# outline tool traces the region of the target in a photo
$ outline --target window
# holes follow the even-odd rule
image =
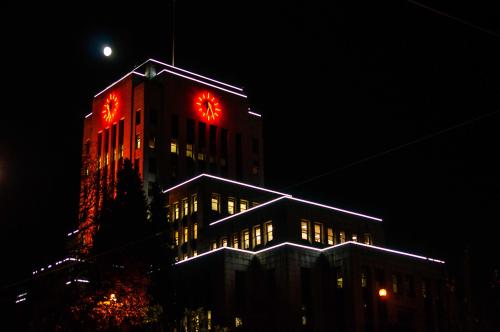
[[[242,327],[243,323],[242,324],[242,319],[239,317],[235,317],[235,327]]]
[[[136,148],[136,149],[140,149],[141,147],[141,138],[139,134],[137,134],[135,138]]]
[[[243,242],[243,249],[249,249],[250,245],[250,235],[248,230],[245,230],[244,229],[242,238]]]
[[[191,144],[186,144],[186,157],[191,158],[193,158],[193,145]]]
[[[310,238],[308,237],[309,231],[309,222],[304,220],[302,220],[301,223],[301,239],[303,240],[307,240]]]
[[[400,279],[398,275],[396,274],[392,274],[392,290],[394,294],[398,294],[400,287]]]
[[[124,146],[123,147],[124,139],[124,119],[121,119],[119,122],[118,131],[118,135],[119,153],[119,158],[123,158]]]
[[[334,240],[333,229],[331,228],[327,228],[327,244],[330,245],[334,245]]]
[[[344,243],[346,239],[346,236],[344,231],[340,231],[339,233],[339,237],[340,243]]]
[[[175,232],[175,245],[179,245],[179,233],[177,229]]]
[[[320,243],[322,242],[322,224],[316,223],[314,225],[314,241]]]
[[[221,246],[223,247],[227,247],[228,243],[228,242],[227,238],[222,238],[221,241]]]
[[[240,212],[242,212],[248,209],[248,201],[246,200],[240,200]]]
[[[339,270],[337,270],[336,283],[338,289],[342,289],[343,287],[343,275],[341,271]]]
[[[156,173],[157,166],[156,163],[156,159],[154,157],[150,157],[149,159],[149,163],[148,168],[150,173]]]
[[[196,257],[197,255],[197,250],[193,250],[193,257]]]
[[[183,216],[187,216],[189,213],[189,209],[188,198],[184,198],[182,201]]]
[[[362,271],[364,272],[361,272],[361,286],[362,288],[366,288],[367,286],[367,276],[366,272]]]
[[[136,125],[139,125],[141,122],[141,110],[137,110],[135,114],[135,121]]]
[[[197,198],[197,194],[193,194],[195,195],[192,195],[192,211],[193,213],[197,212],[198,203]]]
[[[217,249],[217,242],[216,241],[212,241],[211,244],[211,250],[213,250]]]
[[[155,137],[151,136],[153,137],[150,137],[148,143],[148,147],[151,149],[155,149],[156,142]]]
[[[220,206],[219,204],[220,200],[220,196],[218,194],[212,193],[211,200],[211,207],[212,211],[216,211],[219,212],[220,210]]]
[[[200,152],[198,152],[198,160],[202,161],[205,160],[205,157],[204,153]]]
[[[184,227],[183,232],[183,236],[184,234],[183,238],[184,242],[183,240],[184,243],[188,242],[189,238],[188,237],[188,227]]]
[[[369,233],[365,233],[364,236],[364,244],[371,245],[373,244],[373,240],[371,234]]]
[[[171,132],[172,138],[177,139],[178,137],[179,128],[178,121],[178,115],[176,114],[172,114],[171,128]]]
[[[255,207],[259,205],[259,203],[257,202],[252,202],[252,207]]]
[[[358,238],[356,233],[353,233],[352,236],[352,241],[357,242],[358,242]]]
[[[193,239],[197,239],[198,237],[198,225],[199,224],[195,223],[193,225]]]
[[[261,245],[262,241],[261,236],[261,227],[259,226],[255,226],[254,229],[254,246],[256,246]]]
[[[233,247],[237,249],[239,248],[239,241],[238,234],[233,234]]]
[[[172,220],[170,212],[170,206],[168,205],[167,204],[166,209],[167,222],[170,223]]]
[[[178,202],[177,202],[173,204],[173,208],[174,220],[180,219],[179,218],[179,206]]]
[[[235,199],[233,198],[228,198],[228,207],[227,205],[228,214],[234,214],[235,212]]]
[[[172,140],[170,145],[170,149],[171,153],[176,154],[178,154],[178,150],[177,143],[175,140]]]
[[[253,138],[252,141],[252,152],[256,154],[259,152],[259,140],[257,138]]]
[[[268,222],[265,224],[266,240],[268,242],[273,240],[273,229],[272,222]]]

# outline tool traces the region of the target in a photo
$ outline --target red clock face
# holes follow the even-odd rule
[[[195,99],[195,107],[199,114],[208,122],[216,120],[221,117],[222,111],[220,103],[214,95],[208,92],[203,92],[198,95]]]
[[[118,98],[114,93],[110,93],[106,99],[103,106],[102,111],[103,116],[104,120],[108,123],[112,122],[118,110],[119,104]]]

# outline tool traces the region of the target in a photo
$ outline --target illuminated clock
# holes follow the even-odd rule
[[[104,120],[109,123],[112,122],[118,110],[119,103],[118,98],[115,93],[110,93],[106,99],[102,109],[102,112]]]
[[[206,119],[208,122],[213,121],[221,117],[222,112],[220,103],[214,95],[207,92],[203,92],[198,95],[195,99],[195,105],[196,109],[204,119]]]

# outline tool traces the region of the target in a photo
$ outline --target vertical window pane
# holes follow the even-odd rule
[[[235,209],[235,202],[234,198],[228,198],[228,214],[234,214],[235,210],[234,207]]]
[[[266,233],[267,241],[272,241],[273,239],[273,227],[271,222],[270,222],[266,224]]]
[[[246,229],[243,233],[243,249],[249,249],[250,245],[250,241],[249,231],[247,230]]]
[[[260,226],[256,226],[254,229],[254,238],[255,244],[256,246],[261,244],[261,230]]]
[[[233,237],[233,247],[235,248],[239,248],[239,241],[238,234],[234,234]]]
[[[248,209],[248,201],[244,200],[240,200],[240,212],[242,212]]]
[[[219,203],[220,199],[218,194],[212,194],[211,199],[211,207],[212,211],[216,211],[218,212],[220,211],[219,207]]]
[[[198,235],[197,237],[198,233],[198,225],[199,224],[195,223],[193,225],[193,239],[197,239]]]
[[[327,238],[328,244],[329,245],[333,245],[334,243],[334,239],[333,232],[332,228],[328,228],[327,230],[327,234],[328,240]]]
[[[197,195],[196,194],[192,196],[192,213],[197,212],[197,207],[198,203],[197,199]]]
[[[322,242],[322,234],[321,230],[322,228],[321,226],[323,225],[315,223],[314,226],[314,241],[317,242]]]
[[[309,234],[308,225],[308,221],[301,221],[301,239],[306,240],[308,240],[308,232]]]
[[[344,231],[340,231],[339,233],[339,237],[340,243],[344,243],[346,240],[345,233]]]
[[[184,227],[184,243],[188,242],[188,227]]]

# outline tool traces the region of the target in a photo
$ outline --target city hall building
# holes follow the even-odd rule
[[[444,261],[386,248],[382,218],[303,199],[264,187],[262,116],[252,111],[243,89],[154,60],[150,59],[94,96],[92,112],[84,118],[83,159],[95,161],[96,168],[107,183],[115,181],[118,168],[124,159],[130,159],[142,178],[147,196],[151,199],[153,183],[158,183],[166,196],[168,221],[174,230],[172,235],[177,251],[175,269],[178,306],[190,309],[204,308],[209,318],[205,328],[212,329],[217,325],[243,331],[450,331],[455,329],[453,317],[453,296],[448,287]],[[85,240],[85,228],[67,234]]]

